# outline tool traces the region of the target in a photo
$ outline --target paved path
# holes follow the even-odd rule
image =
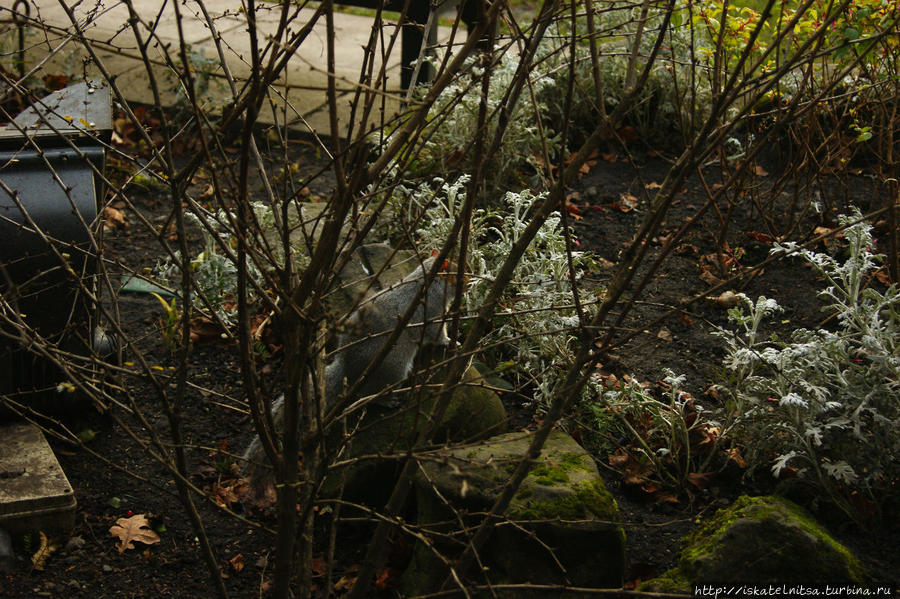
[[[140,58],[135,37],[127,23],[129,10],[117,0],[83,0],[73,13],[98,55],[99,61],[114,77],[127,100],[152,103],[146,68]],[[305,124],[322,134],[330,132],[325,104],[326,72],[326,24],[322,17],[291,61],[284,76],[274,88],[272,96],[286,100],[290,125],[305,128]],[[100,71],[88,58],[87,51],[70,38],[75,29],[58,0],[30,0],[30,17],[51,26],[47,31],[31,28],[27,38],[27,63],[29,67],[42,63],[43,72],[77,74],[96,79]],[[190,46],[195,72],[212,74],[201,79],[210,83],[205,96],[211,102],[223,102],[231,95],[218,60],[213,34],[196,0],[181,0],[183,38]],[[250,73],[250,40],[247,30],[247,21],[240,0],[205,0],[217,33],[222,41],[227,64],[235,79],[242,79]],[[336,71],[339,89],[349,91],[358,77],[373,21],[371,17],[336,13]],[[132,0],[143,25],[142,32],[150,32],[149,22],[157,21],[154,30],[161,44],[169,45],[171,55],[175,56],[179,38],[176,16],[172,0]],[[157,45],[151,48],[151,57],[155,59],[154,74],[160,81],[164,105],[177,101],[175,79],[165,65],[164,54]],[[256,10],[261,44],[276,31],[281,7],[263,2]],[[388,88],[399,87],[399,36],[388,62]],[[308,22],[314,10],[305,8],[300,10],[291,28],[295,31]],[[340,120],[344,128],[349,120],[349,94],[339,101]],[[273,111],[264,108],[261,120],[273,122]],[[394,31],[395,25],[387,25],[382,33],[386,41]],[[9,7],[0,9],[0,20],[10,18]],[[389,101],[388,110],[398,107],[399,95]],[[439,37],[448,37],[448,30],[443,30]]]

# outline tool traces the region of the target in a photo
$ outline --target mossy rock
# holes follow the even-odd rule
[[[705,583],[794,584],[823,582],[861,584],[866,581],[866,574],[859,560],[845,547],[839,543],[801,507],[786,499],[775,496],[754,497],[742,496],[730,506],[717,512],[712,519],[702,525],[685,539],[687,544],[680,557],[678,566],[661,577],[645,582],[639,590],[670,591],[689,591],[693,585]]]
[[[617,504],[605,487],[592,459],[571,437],[560,431],[554,431],[511,502],[504,520],[498,523],[480,554],[484,569],[481,575],[472,577],[471,582],[561,584],[598,588],[621,587],[623,574],[625,539]],[[478,446],[452,450],[433,461],[423,461],[416,477],[417,523],[441,535],[449,535],[456,543],[437,543],[434,547],[449,559],[457,557],[459,545],[465,543],[465,533],[445,522],[458,523],[460,516],[482,513],[490,508],[531,442],[531,434],[518,432],[497,436]],[[424,543],[418,542],[414,550],[413,558],[404,575],[402,589],[405,594],[414,595],[435,590],[447,575],[447,568]],[[466,516],[465,521],[470,530],[479,523],[479,516]],[[526,597],[520,589],[512,595],[498,592],[498,596]]]
[[[437,401],[436,385],[442,378],[439,370],[425,382],[430,384],[416,387],[405,396],[399,409],[369,408],[348,437],[346,456],[360,460],[352,466],[329,476],[325,483],[324,494],[334,496],[340,494],[338,485],[344,485],[343,495],[369,505],[380,505],[393,487],[398,469],[408,450],[414,443]],[[434,432],[434,439],[439,442],[475,442],[506,430],[507,415],[499,396],[488,386],[475,368],[469,367],[453,392],[448,406]]]

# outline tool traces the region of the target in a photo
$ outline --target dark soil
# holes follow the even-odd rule
[[[148,421],[143,423],[119,407],[106,416],[87,412],[71,426],[73,431],[93,431],[97,436],[83,450],[55,440],[52,444],[79,500],[75,529],[40,572],[31,568],[27,557],[19,560],[13,573],[0,575],[0,597],[214,597],[197,541],[165,465],[152,459],[136,440],[148,441],[146,425],[159,429],[162,440],[170,430],[153,383],[131,379],[129,390]],[[226,500],[234,516],[204,502],[198,506],[232,597],[259,597],[271,578],[275,534],[240,518],[249,515],[271,527],[274,519],[224,495],[236,476],[226,453],[240,454],[251,437],[236,351],[222,342],[197,343],[190,357],[189,388],[181,417],[192,484]],[[715,402],[704,391],[717,380],[723,349],[710,330],[727,324],[725,308],[705,299],[676,312],[650,329],[649,324],[683,300],[701,292],[708,284],[701,279],[701,256],[715,252],[718,225],[709,215],[651,279],[633,312],[616,327],[616,335],[638,332],[603,363],[603,372],[654,383],[662,379],[664,367],[688,375],[687,389],[700,401]],[[774,484],[763,475],[745,482],[739,473],[724,473],[706,488],[668,503],[625,485],[620,474],[607,465],[607,455],[596,455],[599,466],[622,511],[628,539],[628,582],[653,577],[674,565],[682,539],[698,522],[742,493],[770,492]],[[575,224],[581,247],[612,263],[628,242],[644,211],[648,186],[662,181],[669,164],[661,157],[644,158],[633,164],[610,156],[599,160],[574,188],[573,200],[582,218]],[[816,293],[820,286],[813,272],[796,262],[784,261],[765,267],[765,272],[733,287],[736,292],[776,297],[786,310],[781,319],[788,327],[817,327],[824,319]],[[135,212],[140,210],[156,227],[165,224],[171,207],[165,190],[132,193],[135,206],[124,208],[131,225],[106,232],[106,251],[114,278],[125,271],[118,262],[138,273],[160,260],[159,242],[137,223]],[[159,337],[160,304],[153,296],[122,293],[117,299],[122,325],[131,343],[150,359],[160,385],[175,385],[170,357]],[[895,518],[874,531],[861,532],[840,518],[819,514],[830,530],[859,554],[878,582],[895,582],[900,568],[900,535]],[[161,543],[119,553],[108,531],[117,519],[147,513],[161,530]],[[727,239],[731,248],[744,248],[743,268],[764,258],[769,247],[745,235],[759,230],[757,215],[741,208],[732,215]],[[369,532],[364,528],[349,531],[340,539],[333,579],[353,576]],[[675,230],[705,202],[703,187],[696,178],[688,181],[669,215],[665,231]],[[849,200],[867,207],[873,196],[867,177],[847,174],[833,188],[855,190]],[[305,142],[295,143],[303,175],[315,171],[316,157]],[[510,398],[506,405],[518,422],[533,422],[532,414],[522,414],[521,400]],[[641,200],[634,209],[623,211],[621,196],[626,192]],[[321,180],[310,186],[312,195],[328,195],[328,182]],[[277,373],[281,357],[275,352],[263,371]],[[846,211],[847,197],[830,198],[834,211]],[[603,283],[612,273],[601,265],[591,276]],[[20,556],[35,552],[36,538],[26,547],[16,541]],[[810,234],[816,222],[804,221],[801,236]],[[325,569],[316,569],[315,580],[321,589]],[[719,180],[715,168],[709,168],[709,183]],[[200,194],[207,183],[198,179],[194,192]],[[651,249],[651,256],[661,248],[658,238]]]

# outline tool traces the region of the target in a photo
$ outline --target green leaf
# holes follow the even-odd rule
[[[858,30],[852,27],[848,27],[843,30],[843,36],[849,40],[854,40],[858,39],[860,35]]]
[[[855,143],[860,143],[868,140],[872,138],[873,134],[869,131],[862,131],[855,140]]]

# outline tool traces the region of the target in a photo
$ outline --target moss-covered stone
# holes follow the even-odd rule
[[[865,582],[866,574],[859,560],[845,547],[839,543],[803,509],[790,501],[776,496],[754,497],[742,496],[730,506],[720,511],[685,539],[687,544],[680,557],[677,569],[646,583],[646,588],[652,590],[689,590],[692,585],[705,582],[724,583],[780,584],[827,582],[843,582],[859,584]]]
[[[687,594],[691,593],[691,583],[685,576],[678,567],[669,570],[657,577],[642,583],[635,589],[644,592]]]
[[[498,583],[529,582],[543,584],[571,584],[590,587],[617,587],[621,585],[624,565],[624,532],[616,503],[605,487],[592,459],[570,436],[554,430],[509,506],[506,519],[498,523],[481,554],[486,575],[474,581]],[[492,438],[481,446],[454,451],[438,460],[423,463],[417,479],[418,524],[429,526],[438,534],[460,536],[462,532],[445,523],[457,521],[460,514],[479,514],[490,508],[531,442],[531,435],[524,433],[511,433]],[[414,558],[405,575],[403,589],[408,594],[422,593],[434,588],[448,574],[444,565],[425,544],[419,542],[414,551]],[[434,546],[451,559],[456,556],[454,544]],[[475,527],[481,518],[475,516],[465,519],[468,526]],[[464,534],[458,541],[465,542]]]

